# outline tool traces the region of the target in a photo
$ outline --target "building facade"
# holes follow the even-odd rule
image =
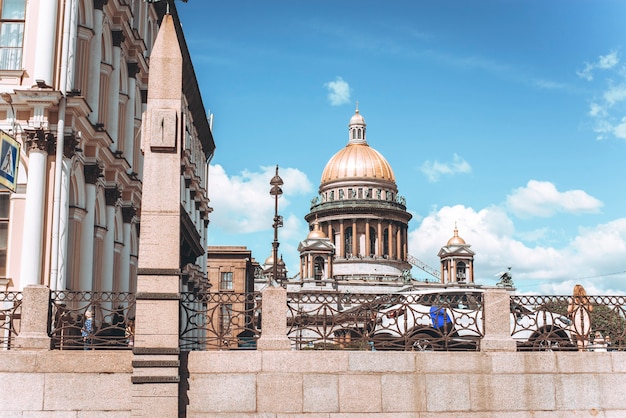
[[[204,110],[196,78],[173,2],[152,3],[141,0],[16,0],[0,3],[0,28],[4,36],[0,49],[0,128],[22,144],[15,192],[0,190],[0,273],[10,288],[21,289],[32,284],[44,284],[55,290],[134,292],[136,288],[144,175],[141,142],[142,122],[147,103],[151,53],[161,21],[169,6],[179,34],[185,71],[181,88],[182,141],[180,154],[181,270],[201,287],[206,285],[206,236],[210,209],[207,195],[208,163],[215,148],[210,123]]]

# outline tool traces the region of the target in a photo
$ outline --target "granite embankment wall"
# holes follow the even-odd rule
[[[182,416],[239,418],[248,417],[278,418],[285,417],[335,418],[344,417],[531,417],[626,417],[626,352],[594,353],[558,353],[546,352],[524,353],[463,353],[259,351],[233,352],[187,352],[181,356],[179,395],[178,401]],[[148,391],[153,399],[158,399],[159,384],[131,384],[133,353],[118,351],[3,351],[0,355],[0,417],[127,417],[140,415],[137,396]]]

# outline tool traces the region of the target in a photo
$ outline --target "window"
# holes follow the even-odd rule
[[[221,278],[219,288],[221,290],[233,290],[233,273],[231,272],[222,272],[221,274]]]
[[[7,258],[8,236],[9,215],[10,201],[10,193],[0,193],[0,277],[6,277],[6,262]]]
[[[25,18],[25,8],[26,0],[1,0],[0,5],[0,69],[5,70],[22,70],[22,50],[24,34]]]
[[[323,280],[324,266],[324,261],[322,257],[316,257],[314,263],[314,278],[317,285],[323,285],[322,278]]]
[[[232,304],[224,304],[220,306],[220,335],[230,335],[231,328],[232,308]]]

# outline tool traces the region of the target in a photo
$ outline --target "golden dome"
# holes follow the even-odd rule
[[[315,220],[313,224],[313,230],[311,230],[307,237],[307,239],[326,239],[327,237],[325,233],[321,230],[319,224],[317,220]]]
[[[392,168],[384,157],[377,151],[368,145],[365,134],[366,123],[357,108],[355,115],[351,118],[349,126],[350,137],[347,145],[333,156],[326,165],[322,174],[321,184],[327,183],[333,181],[353,178],[360,179],[364,178],[389,181],[395,183],[395,177]]]
[[[273,255],[271,255],[265,260],[264,265],[265,266],[273,266],[274,262],[274,260]],[[278,262],[278,266],[284,266],[285,264],[285,262],[283,260],[282,255]]]
[[[456,226],[455,227],[454,232],[454,236],[448,240],[447,245],[466,245],[466,243],[458,234],[458,230]]]

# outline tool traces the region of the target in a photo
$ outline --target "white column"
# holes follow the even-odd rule
[[[58,1],[39,1],[36,36],[37,54],[35,54],[35,60],[33,72],[33,78],[36,80],[42,80],[48,85],[52,85],[53,81],[54,55],[56,50],[55,45],[57,39],[56,34],[57,10]]]
[[[80,260],[79,289],[74,290],[87,291],[93,290],[93,266],[95,213],[96,191],[96,181],[100,174],[100,168],[95,165],[85,166],[85,176],[86,182],[85,187],[86,191],[85,204],[85,209],[86,213],[83,222],[81,230],[81,253]]]
[[[41,138],[30,140],[28,180],[24,213],[24,227],[22,237],[22,245],[20,279],[20,290],[29,285],[39,285],[41,281],[42,263],[43,229],[46,184],[45,180],[47,154],[46,149],[48,144],[46,140]]]
[[[115,188],[108,188],[105,190],[106,204],[106,222],[107,230],[105,234],[104,241],[102,267],[102,277],[101,290],[105,292],[109,292],[113,291],[113,282],[115,234],[115,222],[116,202],[120,192]]]
[[[88,78],[88,90],[86,95],[88,103],[92,111],[89,116],[89,119],[92,124],[98,123],[99,112],[100,80],[100,76],[102,56],[102,45],[103,15],[102,4],[97,8],[99,2],[94,2],[96,8],[94,10],[94,25],[93,30],[94,34],[90,46],[90,56]]]
[[[112,31],[113,45],[113,67],[109,82],[107,121],[105,127],[112,140],[111,150],[116,151],[118,146],[119,122],[119,102],[120,80],[121,44],[124,38],[122,32],[123,31]]]
[[[61,186],[61,203],[59,219],[59,235],[58,258],[58,268],[56,290],[63,290],[67,289],[67,247],[69,228],[69,183],[72,160],[71,158],[63,158],[63,164]]]

